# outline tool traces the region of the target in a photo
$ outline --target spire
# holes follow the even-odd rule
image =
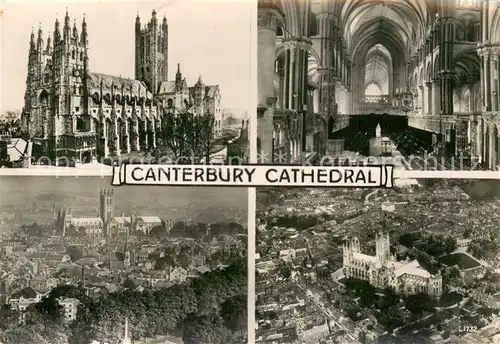
[[[46,51],[50,53],[52,49],[51,38],[50,32],[48,32],[47,43],[46,47]]]
[[[151,24],[153,28],[156,28],[157,26],[157,19],[156,14],[157,14],[155,10],[154,9],[152,13]]]
[[[81,37],[81,42],[84,44],[88,43],[87,42],[87,37],[88,39],[87,32],[87,24],[85,18],[85,13],[83,16],[82,26]]]
[[[140,32],[141,28],[141,24],[139,14],[139,12],[137,12],[137,14],[135,22],[135,27],[136,33]]]
[[[37,50],[40,54],[43,50],[44,46],[43,37],[43,33],[41,27],[41,22],[39,25],[37,40]]]
[[[34,28],[32,26],[32,29],[30,37],[30,50],[34,50],[36,49],[35,40]]]
[[[203,81],[200,73],[197,83],[197,85],[203,85]]]
[[[66,10],[65,21],[63,31],[63,36],[65,40],[69,39],[70,35],[70,24],[69,22],[70,20],[68,12],[68,11],[67,7]]]
[[[60,25],[58,20],[57,17],[55,22],[54,37],[54,44],[57,44],[59,41],[61,37],[60,30]]]
[[[38,39],[42,39],[43,31],[42,33],[41,23],[39,23],[38,35]]]
[[[78,39],[78,31],[76,25],[76,20],[75,18],[73,27],[73,31],[72,33],[74,38]]]
[[[168,30],[168,25],[166,16],[164,14],[163,18],[162,23],[161,27],[162,25],[162,30],[163,30],[165,35]]]

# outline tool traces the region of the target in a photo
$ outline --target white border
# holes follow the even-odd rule
[[[248,284],[247,291],[247,340],[249,344],[254,344],[256,331],[255,320],[255,261],[256,239],[256,188],[248,188],[248,219],[247,234],[248,238],[247,253],[248,260],[247,267],[247,280]],[[249,163],[253,164],[257,163],[257,124],[256,105],[258,101],[257,84],[258,86],[258,39],[257,18],[258,10],[257,1],[253,1],[250,29],[251,34],[250,43],[252,48],[251,51],[252,55],[250,69],[251,85],[250,104],[256,104],[248,110],[249,122]]]

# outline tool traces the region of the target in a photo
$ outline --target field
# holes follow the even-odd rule
[[[110,177],[64,177],[0,176],[0,232],[6,229],[36,222],[42,224],[53,223],[53,204],[57,207],[70,207],[74,217],[94,217],[98,215],[100,189],[110,188]],[[233,221],[246,225],[247,213],[247,190],[242,188],[173,187],[133,186],[122,186],[113,188],[115,195],[115,216],[120,216],[123,212],[127,217],[132,214],[150,216],[156,215],[163,219],[171,219],[175,221],[212,222],[220,222]]]

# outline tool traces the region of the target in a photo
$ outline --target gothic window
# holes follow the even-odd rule
[[[158,45],[157,43],[158,49],[157,47],[159,53],[160,52],[161,52],[162,45],[161,42],[161,38],[159,35],[158,40]]]
[[[80,52],[80,61],[83,61],[83,52]]]
[[[310,13],[309,20],[309,34],[310,36],[314,36],[318,35],[318,25],[316,17],[313,13]]]
[[[77,128],[77,131],[85,131],[86,129],[85,123],[83,119],[81,118],[77,118],[76,124]]]
[[[48,73],[44,75],[44,81],[47,85],[49,82],[49,74]]]
[[[81,86],[79,86],[78,90],[80,95],[83,93],[83,87]]]
[[[72,59],[75,59],[75,50],[72,50]]]

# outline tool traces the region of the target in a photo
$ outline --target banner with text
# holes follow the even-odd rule
[[[287,187],[379,187],[392,188],[394,167],[390,165],[348,166],[337,167],[321,166],[293,166],[239,165],[235,166],[189,165],[149,165],[124,164],[113,167],[113,176],[112,185],[172,185],[254,187],[274,187],[278,186]]]

